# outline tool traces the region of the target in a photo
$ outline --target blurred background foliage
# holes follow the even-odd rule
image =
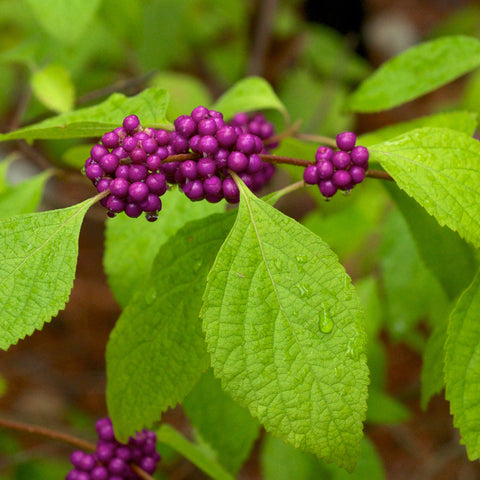
[[[301,120],[300,132],[332,136],[350,128],[362,134],[389,124],[433,113],[461,109],[480,113],[480,73],[474,73],[421,100],[385,114],[355,116],[342,108],[345,99],[381,62],[421,40],[449,34],[465,34],[480,37],[480,7],[473,2],[410,1],[395,7],[380,1],[305,2],[300,0],[137,0],[0,0],[0,131],[5,132],[62,113],[103,101],[111,93],[135,94],[148,87],[157,85],[170,91],[169,121],[200,104],[210,105],[235,82],[251,74],[265,77],[272,85],[289,112],[291,122]],[[402,461],[389,456],[397,453],[384,442],[385,430],[400,442],[410,442],[411,468],[419,468],[414,442],[392,427],[406,421],[419,422],[419,362],[431,327],[442,325],[449,310],[449,299],[419,254],[407,222],[381,183],[369,180],[350,195],[326,203],[312,187],[283,199],[278,206],[323,238],[339,256],[358,289],[367,311],[371,392],[366,431],[374,443],[365,443],[362,469],[356,478],[405,478],[408,468],[399,474],[395,469]],[[82,297],[59,315],[59,326],[53,324],[0,356],[0,390],[2,410],[33,420],[43,409],[18,399],[39,391],[29,385],[27,369],[12,368],[14,361],[27,362],[55,348],[58,355],[70,355],[69,342],[80,342],[77,348],[84,351],[75,382],[87,377],[89,381],[64,396],[61,382],[45,400],[61,407],[38,417],[61,424],[92,438],[91,420],[103,414],[103,349],[118,308],[112,299],[98,309],[94,299]],[[0,156],[10,159],[0,165],[9,175],[0,174],[0,200],[28,177],[53,165],[79,178],[66,186],[49,181],[41,208],[59,208],[92,194],[73,168],[88,154],[89,143],[82,140],[42,140],[32,146],[20,141],[0,145]],[[0,436],[0,479],[61,479],[67,470],[68,448],[41,443],[1,431]],[[319,463],[313,458],[291,450],[267,436],[262,448],[255,450],[238,478],[296,478],[344,478],[344,474]],[[176,453],[163,446],[163,469],[156,478],[203,478],[200,472],[186,468]],[[400,351],[418,372],[408,385],[391,384],[391,356]],[[317,147],[287,138],[275,153],[311,159]],[[90,260],[101,258],[103,226],[93,212],[89,228],[96,228],[88,253]],[[281,167],[272,188],[278,188],[302,177],[300,169]],[[87,313],[96,319],[97,339],[90,338],[93,321],[81,320],[68,335],[69,322]],[[285,126],[279,114],[266,112],[279,131]],[[31,191],[37,205],[46,177]],[[168,419],[186,429],[183,418],[175,411]],[[94,303],[85,310],[73,311],[83,301]],[[85,395],[94,375],[96,390]],[[439,450],[433,449],[430,461],[439,459]],[[462,469],[470,468],[462,450]],[[455,434],[448,424],[447,439]],[[62,351],[57,345],[59,339],[66,345]],[[282,468],[282,461],[288,462],[292,469]]]

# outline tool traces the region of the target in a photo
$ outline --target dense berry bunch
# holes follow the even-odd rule
[[[110,194],[101,200],[102,205],[108,209],[108,216],[114,216],[123,210],[129,217],[138,217],[145,211],[147,220],[154,221],[162,207],[160,197],[168,190],[165,176],[161,170],[161,163],[169,154],[168,146],[170,141],[170,136],[169,132],[147,128],[143,129],[137,116],[131,115],[124,119],[123,126],[104,134],[100,142],[91,149],[90,155],[85,164],[85,174],[96,187],[99,193],[110,189]]]
[[[356,135],[352,132],[344,132],[337,135],[336,140],[338,150],[334,150],[328,147],[320,146],[317,150],[315,157],[316,163],[306,167],[303,174],[303,178],[306,184],[318,185],[320,191],[325,198],[331,198],[338,190],[349,191],[357,184],[361,183],[365,177],[368,166],[369,153],[366,147],[360,146],[355,146],[356,140]]]
[[[230,203],[238,203],[240,191],[228,171],[234,171],[252,191],[258,191],[273,174],[273,167],[258,156],[265,151],[261,136],[249,132],[248,127],[231,124],[226,124],[221,113],[199,105],[188,115],[179,116],[174,122],[175,130],[171,135],[171,145],[175,154],[190,153],[197,154],[196,158],[183,161],[167,162],[162,165],[168,182],[178,184],[189,199],[196,201],[204,199],[214,204],[224,198]],[[273,130],[265,128],[263,135],[269,137]],[[269,126],[266,122],[257,125]]]
[[[140,480],[131,468],[131,464],[135,464],[150,475],[154,473],[160,457],[156,450],[156,436],[154,432],[146,430],[136,434],[135,438],[130,438],[127,444],[122,444],[115,439],[112,424],[110,418],[102,418],[96,422],[96,429],[99,438],[96,451],[91,455],[79,450],[73,452],[70,459],[74,468],[66,475],[66,480]]]

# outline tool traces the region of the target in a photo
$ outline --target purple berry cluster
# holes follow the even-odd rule
[[[92,455],[79,450],[73,452],[70,459],[74,468],[66,475],[66,480],[140,480],[131,468],[131,464],[135,464],[150,475],[154,473],[160,457],[156,450],[156,436],[154,432],[146,430],[136,434],[135,438],[130,437],[127,444],[122,444],[115,439],[112,424],[110,418],[101,418],[96,423],[96,430],[99,437],[96,450]]]
[[[320,146],[317,150],[315,157],[316,163],[306,167],[303,174],[303,178],[306,184],[318,185],[321,194],[327,199],[333,196],[338,190],[349,191],[357,184],[361,183],[365,177],[368,166],[369,153],[366,147],[362,146],[356,146],[356,135],[352,132],[343,132],[337,135],[336,140],[338,150],[334,150],[328,147]]]
[[[144,211],[148,221],[155,221],[162,206],[160,198],[167,190],[167,184],[165,176],[161,169],[161,163],[170,153],[169,147],[170,135],[167,131],[141,127],[138,117],[134,115],[128,115],[123,122],[123,126],[103,135],[100,143],[94,145],[85,164],[85,174],[96,187],[99,193],[109,190],[110,194],[102,199],[101,203],[108,211],[108,215],[112,217],[123,211],[130,217],[139,217]]]
[[[142,128],[137,115],[130,115],[125,118],[122,126],[104,134],[100,142],[93,147],[85,164],[85,173],[100,193],[108,190],[109,194],[102,199],[101,203],[108,211],[108,215],[112,217],[123,211],[130,217],[136,218],[145,212],[147,220],[155,221],[162,206],[161,197],[171,185],[178,185],[189,199],[196,201],[205,199],[213,204],[225,198],[228,203],[238,203],[239,191],[229,172],[234,171],[252,191],[258,191],[274,174],[274,166],[260,158],[259,154],[268,152],[262,141],[273,136],[274,126],[261,114],[250,116],[244,113],[237,114],[229,125],[225,122],[221,113],[199,105],[188,115],[181,115],[175,120],[173,133],[163,129]],[[179,161],[164,161],[170,156],[184,154],[191,156]],[[270,149],[277,145],[272,143],[266,146]]]
[[[227,124],[220,112],[199,105],[188,115],[182,115],[174,121],[175,130],[171,135],[171,144],[176,154],[187,153],[197,154],[197,158],[180,161],[163,163],[163,170],[169,183],[178,184],[187,197],[193,201],[206,200],[214,204],[223,199],[230,203],[237,203],[239,199],[239,190],[229,172],[234,171],[253,192],[257,191],[273,176],[274,168],[268,163],[263,161],[258,154],[265,152],[262,137],[249,131],[250,124],[247,115],[247,126],[235,120],[233,124]],[[265,136],[270,137],[272,132],[267,121],[255,123]]]

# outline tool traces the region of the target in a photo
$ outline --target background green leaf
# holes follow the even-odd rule
[[[29,140],[92,137],[100,137],[104,133],[121,125],[125,116],[135,113],[144,127],[161,127],[169,124],[165,116],[168,103],[168,93],[161,88],[153,87],[143,91],[136,96],[130,97],[117,93],[112,94],[108,99],[97,105],[80,109],[53,117],[32,125],[4,134],[0,134],[0,141],[16,139],[24,139]]]
[[[402,104],[430,92],[480,66],[480,41],[475,38],[458,35],[440,38],[426,42],[411,48],[385,63],[366,79],[350,97],[347,103],[349,109],[359,112],[373,112],[388,109]]]
[[[142,280],[141,286],[118,320],[108,342],[106,354],[107,374],[107,404],[117,438],[124,440],[134,432],[150,426],[159,420],[162,412],[182,401],[208,367],[209,362],[198,314],[207,274],[218,250],[232,225],[234,212],[221,214],[188,223],[182,228],[161,247],[153,263],[150,276]]]
[[[43,324],[63,308],[69,296],[74,280],[78,250],[78,237],[83,218],[88,208],[95,202],[94,198],[68,208],[33,214],[11,217],[0,221],[0,348],[4,350],[36,329],[41,329]]]
[[[100,4],[102,0],[27,0],[28,3],[36,19],[43,29],[58,40],[65,43],[71,44],[75,43],[87,27]]]
[[[217,461],[206,453],[200,446],[193,443],[188,440],[179,432],[169,425],[163,424],[156,432],[158,442],[168,445],[190,461],[214,480],[234,480],[234,477],[229,474]]]
[[[286,110],[282,103],[268,82],[262,78],[258,77],[248,77],[241,80],[234,85],[217,100],[213,107],[214,109],[223,113],[225,119],[230,119],[235,113],[243,111],[246,112],[265,109],[272,109],[277,110],[286,116]]]
[[[378,161],[396,181],[397,185],[424,207],[427,212],[435,217],[441,226],[446,225],[476,247],[480,247],[480,164],[480,142],[466,134],[446,128],[427,127],[418,129],[386,142],[369,147],[373,161]]]
[[[59,113],[64,113],[70,111],[74,107],[75,95],[75,89],[68,71],[62,64],[50,64],[45,67],[34,72],[31,79],[31,86],[34,94],[46,107]]]
[[[142,289],[145,281],[150,272],[151,266],[161,246],[170,237],[176,233],[178,229],[190,221],[202,218],[214,213],[225,211],[224,202],[213,204],[206,202],[191,202],[180,190],[171,190],[162,197],[162,210],[157,221],[153,223],[147,223],[143,217],[132,219],[123,214],[108,220],[106,225],[105,240],[104,265],[110,286],[118,303],[123,307],[127,305],[137,289]]]
[[[229,472],[235,474],[247,458],[259,433],[259,425],[257,420],[253,418],[247,410],[234,401],[227,393],[222,390],[220,381],[213,376],[213,372],[210,368],[202,377],[195,387],[185,399],[182,405],[190,421],[202,438],[218,453],[219,461]]]
[[[447,332],[447,339],[445,345],[445,369],[446,397],[450,403],[450,408],[454,418],[454,424],[460,431],[462,437],[461,442],[466,445],[468,457],[472,461],[480,458],[480,418],[479,395],[480,373],[480,271],[469,287],[460,298],[450,316]]]
[[[244,185],[240,184],[242,197],[237,221],[219,253],[208,278],[201,315],[215,375],[222,379],[222,387],[262,422],[266,429],[296,447],[314,453],[351,471],[357,461],[364,417],[368,378],[365,355],[366,340],[363,312],[349,278],[335,256],[321,239],[296,222],[251,194]]]

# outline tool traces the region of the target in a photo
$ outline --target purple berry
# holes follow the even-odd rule
[[[115,173],[115,177],[118,178],[123,178],[128,179],[130,166],[128,165],[119,165],[116,170]]]
[[[171,145],[175,153],[179,154],[188,152],[189,143],[187,139],[176,132],[172,132],[170,141],[170,145]]]
[[[197,128],[198,134],[202,136],[209,135],[214,135],[217,131],[217,125],[214,119],[212,118],[208,118],[201,120],[198,124]]]
[[[142,147],[144,151],[148,154],[154,154],[157,150],[159,146],[157,141],[153,138],[149,137],[142,141]]]
[[[102,145],[98,144],[97,144],[92,147],[92,148],[90,152],[90,156],[94,161],[99,162],[103,156],[109,153],[107,149]]]
[[[112,212],[114,213],[118,213],[124,210],[126,204],[125,200],[122,199],[114,195],[111,195],[107,197],[107,209]],[[111,427],[105,427],[103,428],[101,434],[105,436],[104,430],[111,429]],[[112,431],[113,433],[113,428]]]
[[[163,195],[167,190],[167,184],[166,179],[164,174],[160,173],[155,173],[148,176],[145,183],[146,183],[151,193],[153,193],[159,196]]]
[[[248,123],[249,119],[248,114],[244,112],[240,112],[236,114],[235,114],[231,122],[233,126],[240,126]]]
[[[187,115],[181,115],[175,119],[174,123],[175,129],[179,134],[186,138],[190,138],[192,136],[196,133],[197,125],[194,119]]]
[[[317,163],[317,170],[319,179],[322,180],[330,179],[332,176],[334,172],[334,168],[332,163],[328,160],[324,160]]]
[[[147,169],[144,165],[139,165],[133,164],[129,166],[129,170],[128,179],[131,182],[138,182],[146,179],[148,174],[148,170]]]
[[[234,127],[226,125],[219,129],[216,133],[216,137],[220,146],[223,147],[230,147],[236,143],[237,137]]]
[[[133,163],[137,164],[141,164],[145,162],[147,155],[143,148],[137,147],[130,152],[130,157]]]
[[[146,161],[146,165],[150,171],[158,171],[160,168],[162,164],[161,158],[157,155],[149,155]]]
[[[127,137],[123,139],[121,147],[127,152],[131,152],[133,150],[137,147],[137,140],[133,137],[127,136]]]
[[[338,170],[346,169],[349,165],[350,165],[351,161],[350,155],[345,151],[341,150],[333,153],[333,155],[331,161],[334,167]]]
[[[169,144],[170,138],[170,132],[166,130],[162,129],[158,129],[155,134],[155,138],[157,142],[160,146],[165,146]]]
[[[364,180],[365,176],[365,171],[362,167],[355,165],[353,165],[349,170],[349,172],[351,176],[352,181],[354,184],[358,184],[362,182]]]
[[[324,197],[329,198],[333,196],[337,191],[337,186],[334,184],[332,180],[323,180],[319,182],[318,186],[321,193]]]
[[[102,178],[97,184],[96,186],[98,194],[110,188],[112,180],[111,178]]]
[[[109,476],[107,468],[103,466],[96,466],[90,473],[90,479],[93,480],[109,480]]]
[[[126,117],[125,117],[123,121],[123,126],[127,132],[132,132],[137,129],[140,125],[139,118],[135,115],[130,115]]]
[[[72,453],[70,457],[70,461],[74,467],[80,467],[84,456],[86,455],[83,451],[77,450],[73,452]]]
[[[240,196],[239,190],[237,186],[232,178],[225,178],[222,185],[222,189],[225,199],[230,203],[238,203]]]
[[[303,173],[303,177],[304,181],[308,184],[313,185],[318,183],[319,179],[318,173],[316,165],[310,165],[305,168],[305,169]]]
[[[126,179],[121,177],[117,177],[111,182],[110,186],[110,190],[112,194],[118,197],[125,197],[128,193],[128,189],[130,185],[130,184]]]
[[[112,149],[118,147],[119,145],[120,140],[118,135],[116,132],[112,131],[113,132],[108,132],[103,135],[101,140],[103,145],[108,149]]]
[[[199,176],[203,178],[206,178],[212,175],[216,172],[216,168],[217,168],[215,163],[212,159],[207,157],[203,157],[198,160],[197,165],[197,171]]]
[[[344,151],[350,151],[354,148],[356,141],[356,137],[355,133],[347,131],[341,133],[337,135],[336,139],[336,143],[339,149],[343,150]]]
[[[113,154],[105,154],[101,159],[99,163],[105,173],[113,173],[119,165],[119,161],[118,157]]]
[[[237,139],[235,145],[236,150],[248,155],[254,153],[258,153],[257,151],[256,136],[252,134],[245,133],[240,135]]]
[[[222,190],[222,180],[217,176],[211,176],[213,177],[206,178],[203,182],[203,188],[206,195],[215,195],[219,194]]]
[[[78,468],[85,472],[89,472],[95,467],[96,463],[95,459],[93,455],[85,454],[82,458],[80,464],[79,466],[78,464]]]
[[[149,474],[153,474],[155,472],[156,468],[156,461],[152,458],[147,456],[142,459],[140,463],[140,467],[146,472]]]
[[[352,178],[349,172],[345,170],[337,170],[333,175],[332,180],[335,185],[340,189],[345,189],[351,184],[352,180]]]
[[[195,180],[185,184],[182,188],[185,194],[190,200],[194,201],[198,201],[204,199],[204,194],[203,185],[201,180]]]
[[[162,206],[162,203],[158,195],[152,194],[154,193],[149,193],[146,199],[138,205],[142,208],[143,212],[153,212],[161,210]]]
[[[262,169],[263,165],[263,162],[261,158],[258,154],[255,153],[248,156],[248,165],[246,171],[249,174],[253,174],[258,172]]]
[[[203,119],[207,117],[208,113],[209,113],[207,108],[203,106],[196,106],[191,113],[191,117],[194,121],[198,123],[199,122]]]
[[[113,149],[111,153],[115,155],[119,160],[127,158],[129,156],[127,151],[122,147],[118,147],[114,149]]]
[[[137,203],[127,203],[125,207],[125,213],[128,217],[132,218],[136,218],[140,216],[143,210],[141,208]]]
[[[242,172],[247,168],[249,160],[247,156],[243,153],[239,151],[233,151],[228,157],[227,164],[228,168],[232,170],[237,173]]]
[[[315,159],[318,163],[319,162],[323,160],[331,160],[331,159],[333,155],[333,151],[330,147],[320,146],[317,150],[317,151],[315,155]]]
[[[104,172],[101,166],[97,164],[90,164],[85,170],[85,174],[90,180],[98,182],[103,175]]]
[[[358,166],[365,167],[365,169],[368,165],[369,155],[368,149],[366,147],[362,146],[355,146],[350,153],[350,156],[353,164]]]
[[[129,194],[134,202],[138,202],[139,203],[143,201],[148,197],[149,191],[148,187],[145,183],[141,182],[135,182],[130,185],[129,190]],[[114,438],[105,438],[100,434],[98,435],[105,440],[110,440]],[[111,428],[112,434],[113,437],[113,428]]]
[[[180,169],[180,170],[182,174],[185,179],[194,180],[196,179],[198,174],[197,167],[197,163],[193,160],[186,160],[181,164]]]
[[[209,156],[214,154],[218,149],[218,143],[215,137],[210,135],[206,135],[202,137],[201,137],[198,143],[197,147],[200,153],[203,153],[208,155]]]
[[[113,474],[118,475],[122,475],[127,467],[127,465],[124,460],[115,457],[109,462],[108,467],[108,471]]]

